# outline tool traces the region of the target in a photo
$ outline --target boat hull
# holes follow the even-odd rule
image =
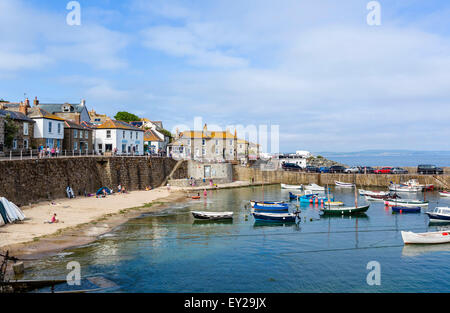
[[[362,214],[366,212],[369,209],[370,205],[365,205],[367,206],[356,207],[358,208],[352,207],[338,207],[322,208],[321,210],[324,214],[329,215],[351,215]]]
[[[233,212],[207,212],[193,211],[191,212],[194,218],[201,220],[223,220],[232,219],[233,217]]]
[[[284,223],[291,222],[295,222],[296,220],[296,215],[292,213],[281,214],[253,213],[253,215],[255,219],[255,221],[272,222],[280,222]]]
[[[281,184],[281,188],[284,189],[293,189],[300,190],[304,187],[301,185],[295,185]]]
[[[337,187],[352,188],[355,186],[355,185],[351,183],[347,183],[336,181],[335,180],[335,184]]]
[[[421,207],[410,207],[396,206],[392,206],[392,212],[399,213],[420,213],[421,211]]]
[[[428,201],[413,201],[415,200],[409,201],[396,200],[392,201],[391,200],[389,201],[385,201],[385,205],[390,206],[398,206],[417,207],[427,207],[428,205]]]
[[[450,233],[446,232],[438,232],[420,233],[416,233],[403,231],[401,232],[402,238],[405,244],[438,244],[449,243],[450,241]]]

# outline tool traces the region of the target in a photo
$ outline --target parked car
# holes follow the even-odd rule
[[[319,169],[321,173],[329,173],[330,168],[328,167],[320,167]]]
[[[369,166],[364,166],[366,167],[361,167],[361,173],[373,174],[375,170],[373,170],[375,169]]]
[[[374,173],[379,174],[391,174],[392,168],[390,167],[383,167],[385,168],[378,169],[374,171]]]
[[[394,174],[408,174],[408,171],[402,168],[398,167],[394,167],[393,169],[392,167],[391,173]]]
[[[360,173],[361,171],[360,167],[354,166],[349,168],[348,168],[343,171],[346,173]]]
[[[330,173],[344,173],[345,169],[345,167],[336,165],[332,166],[331,166],[329,170]]]
[[[301,170],[302,168],[298,165],[294,163],[283,163],[282,165],[282,169],[289,170]]]
[[[320,171],[318,167],[309,165],[305,167],[305,172],[312,173],[320,173]]]
[[[417,171],[420,174],[443,174],[443,169],[435,166],[436,165],[424,164],[423,165],[419,165]]]

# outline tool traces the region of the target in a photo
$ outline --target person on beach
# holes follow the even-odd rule
[[[59,223],[59,220],[55,217],[57,216],[55,212],[51,219],[51,221],[47,221],[43,223],[46,223],[51,224],[55,223]]]
[[[170,185],[171,184],[167,183],[167,189],[170,193],[171,188],[170,190]]]
[[[122,187],[120,183],[118,186],[118,192],[119,194],[122,193]]]

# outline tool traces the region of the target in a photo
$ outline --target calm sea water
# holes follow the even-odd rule
[[[82,277],[100,275],[116,283],[118,287],[110,291],[117,292],[362,292],[450,292],[450,245],[404,246],[399,230],[410,230],[418,232],[433,231],[437,227],[429,227],[425,213],[394,215],[380,203],[372,203],[365,217],[329,217],[319,216],[318,208],[308,205],[302,208],[302,221],[297,225],[255,225],[254,220],[244,205],[249,199],[263,199],[263,191],[261,187],[244,188],[214,191],[210,192],[207,200],[195,201],[172,205],[159,214],[146,214],[123,225],[89,245],[68,250],[61,254],[36,263],[23,279],[64,279],[69,271],[66,267],[69,261],[79,261]],[[190,210],[233,211],[236,216],[232,223],[196,222],[190,214]],[[369,261],[378,261],[381,266],[381,286],[369,286],[366,281],[369,271],[366,267]],[[264,187],[264,199],[288,199],[288,192],[278,186]],[[354,205],[354,191],[332,189],[335,199]],[[448,206],[450,201],[439,198],[437,193],[426,193],[432,209],[438,204]],[[423,194],[419,193],[408,197],[423,198]]]

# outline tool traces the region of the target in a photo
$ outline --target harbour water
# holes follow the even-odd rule
[[[450,292],[450,245],[404,246],[400,234],[401,229],[418,232],[433,231],[438,227],[429,227],[426,214],[394,214],[380,202],[372,202],[366,215],[358,217],[320,217],[318,207],[307,205],[302,207],[300,224],[279,225],[256,224],[245,205],[250,199],[288,199],[288,191],[280,189],[279,185],[211,191],[206,200],[194,200],[169,206],[162,212],[143,215],[122,225],[88,245],[67,250],[63,253],[35,263],[23,279],[64,279],[69,271],[66,267],[69,261],[80,262],[82,277],[101,275],[118,285],[109,291],[120,292],[285,292],[289,293],[308,292]],[[195,222],[190,210],[233,211],[235,216],[233,222]],[[371,269],[366,269],[369,261],[378,261],[381,267],[381,284],[370,286],[366,279]],[[332,192],[337,200],[345,202],[349,206],[354,205],[354,190],[334,188]],[[439,198],[438,192],[426,193],[431,208],[450,205],[450,199]],[[423,198],[423,193],[403,196],[409,198]],[[360,204],[364,202],[363,197],[359,197]]]

